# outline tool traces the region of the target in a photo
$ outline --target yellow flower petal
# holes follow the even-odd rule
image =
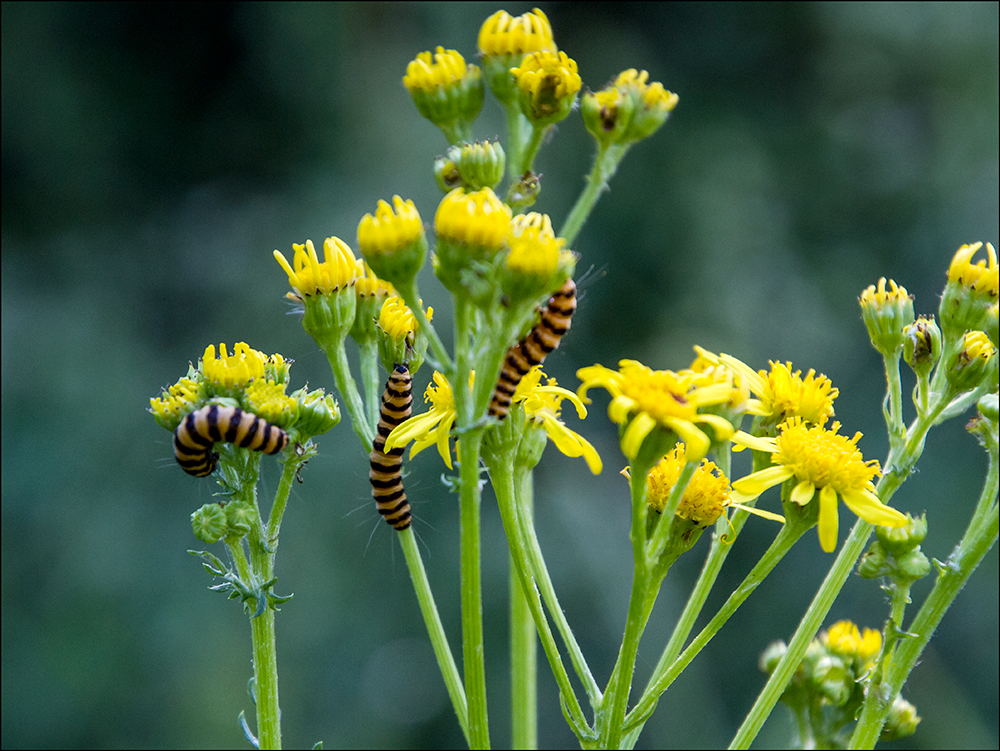
[[[853,513],[871,524],[898,528],[907,525],[906,516],[897,510],[881,503],[877,497],[869,491],[844,491],[842,495],[844,502]]]
[[[833,552],[836,547],[838,535],[838,504],[837,493],[831,486],[827,485],[820,490],[819,497],[820,506],[819,511],[818,534],[821,547],[827,553]]]
[[[754,473],[732,483],[733,488],[742,496],[748,498],[755,498],[769,488],[779,484],[795,474],[791,469],[781,466],[772,466]]]
[[[621,448],[627,458],[634,460],[644,440],[657,424],[655,420],[645,412],[640,412],[629,424],[621,441]]]
[[[814,496],[815,492],[815,485],[808,480],[803,480],[796,484],[791,493],[790,499],[795,503],[801,506],[808,504]]]

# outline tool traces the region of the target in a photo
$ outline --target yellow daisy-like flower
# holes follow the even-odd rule
[[[562,400],[567,399],[572,402],[580,419],[585,419],[587,411],[582,401],[572,392],[558,386],[554,378],[548,378],[545,385],[541,385],[541,380],[545,375],[539,366],[535,366],[522,378],[515,391],[511,401],[520,403],[524,409],[528,421],[542,427],[564,455],[571,457],[583,457],[594,475],[599,474],[603,467],[602,461],[595,448],[583,437],[568,428],[559,418]]]
[[[299,401],[285,394],[285,386],[266,379],[258,379],[250,383],[246,390],[247,403],[253,413],[266,420],[283,428],[287,428],[294,423],[298,415],[299,407]]]
[[[324,261],[320,262],[311,239],[304,244],[293,244],[294,256],[291,265],[280,251],[274,250],[274,257],[285,271],[295,294],[289,296],[296,299],[317,294],[330,294],[342,288],[353,284],[359,275],[359,268],[357,260],[350,248],[340,238],[330,237],[324,243]]]
[[[835,422],[831,430],[818,425],[807,426],[800,416],[782,423],[778,437],[772,438],[754,437],[740,431],[733,436],[733,442],[758,450],[770,452],[773,465],[734,482],[733,487],[739,495],[747,499],[754,499],[767,489],[794,477],[798,481],[790,495],[792,502],[804,507],[818,495],[819,507],[818,535],[822,549],[830,553],[836,548],[838,529],[838,495],[851,511],[871,524],[899,528],[907,523],[906,517],[898,511],[883,504],[875,493],[873,478],[881,473],[878,460],[865,461],[856,444],[862,435],[858,432],[850,439],[838,434],[839,424]]]
[[[859,299],[863,318],[873,345],[882,355],[889,356],[896,352],[903,344],[905,327],[914,322],[913,296],[907,293],[906,289],[897,285],[893,280],[889,280],[890,289],[886,289],[886,277],[879,278],[877,290],[875,285],[870,285],[862,293]]]
[[[831,626],[828,630],[821,632],[820,641],[832,652],[850,658],[857,658],[862,665],[871,665],[881,650],[882,640],[880,632],[869,628],[865,628],[863,634],[856,624],[849,620],[842,620]]]
[[[510,223],[507,241],[510,248],[510,253],[506,261],[509,268],[516,271],[549,277],[556,272],[561,256],[570,252],[563,250],[565,239],[556,237],[549,215],[531,212],[513,218]]]
[[[358,268],[358,276],[355,281],[355,290],[358,298],[370,298],[378,295],[389,296],[395,295],[396,291],[391,283],[382,279],[375,274],[367,263],[360,259],[357,264]]]
[[[672,111],[680,100],[678,95],[666,90],[660,82],[647,83],[648,77],[648,72],[644,70],[629,69],[619,74],[614,83],[614,87],[629,90],[635,90],[640,96],[643,106],[647,109],[668,112]]]
[[[264,374],[264,368],[268,358],[260,352],[252,349],[244,342],[239,342],[234,347],[234,354],[229,356],[224,342],[219,344],[219,355],[217,359],[215,345],[209,345],[204,352],[201,364],[201,371],[208,380],[228,388],[244,386],[254,379],[261,378]]]
[[[515,17],[502,10],[496,12],[486,20],[480,30],[478,38],[478,49],[484,55],[494,56],[505,55],[521,55],[539,51],[556,49],[550,24],[545,14],[536,7],[531,12]]]
[[[978,261],[974,266],[970,261],[973,255],[984,245],[981,241],[970,245],[962,245],[955,254],[949,267],[948,276],[949,282],[958,283],[969,289],[986,293],[996,299],[1000,290],[1000,267],[998,263],[997,252],[992,244],[986,243],[987,259]]]
[[[392,338],[398,340],[407,339],[412,343],[413,337],[419,325],[413,313],[398,296],[393,296],[386,299],[382,306],[379,316],[379,325],[386,334]],[[427,314],[428,320],[432,320],[433,314],[433,308],[427,308]]]
[[[435,445],[448,468],[452,470],[452,463],[449,439],[457,414],[452,387],[445,377],[436,370],[425,392],[424,401],[431,404],[429,411],[412,417],[395,427],[386,440],[385,451],[406,446],[411,441],[415,441],[410,454],[411,458],[430,446]],[[474,371],[470,376],[470,388],[474,378]]]
[[[731,499],[732,490],[728,479],[714,463],[703,459],[685,489],[675,513],[678,517],[689,520],[704,528],[715,523],[728,507],[742,508],[754,514],[780,522],[785,521],[782,516],[742,505]],[[658,513],[662,513],[677,482],[688,461],[684,444],[679,443],[647,473],[648,494],[647,505]],[[626,468],[621,473],[631,480],[630,469]]]
[[[499,199],[491,189],[487,188],[467,193],[459,187],[446,195],[438,207],[435,218],[435,230],[439,238],[494,253],[499,251],[508,232],[512,213],[510,208]]]
[[[798,416],[813,424],[822,425],[834,414],[833,402],[840,392],[824,374],[817,375],[811,368],[803,379],[800,370],[793,371],[791,362],[782,363],[770,362],[770,371],[755,371],[738,359],[724,353],[716,355],[696,346],[699,356],[710,363],[722,363],[733,370],[757,398],[749,402],[747,413],[765,417],[768,423],[779,423],[790,417]]]
[[[175,383],[162,392],[160,397],[150,399],[150,409],[157,423],[171,431],[176,429],[183,417],[192,410],[198,399],[199,384],[193,379],[188,377],[183,377]]]
[[[696,423],[711,425],[716,440],[728,440],[733,434],[732,423],[717,415],[699,413],[699,408],[727,403],[737,389],[724,381],[701,386],[691,375],[681,375],[669,370],[655,371],[636,361],[622,359],[619,372],[600,365],[580,369],[577,374],[583,383],[577,393],[583,402],[589,404],[586,393],[591,387],[602,386],[613,396],[608,412],[610,419],[620,425],[627,425],[621,440],[622,452],[631,460],[635,459],[644,440],[657,428],[675,433],[687,446],[691,460],[700,460],[708,453],[713,439],[699,428]]]
[[[442,46],[438,46],[433,56],[430,51],[421,52],[407,65],[407,72],[403,79],[404,84],[408,90],[420,89],[426,91],[431,91],[451,85],[461,81],[466,74],[468,69],[463,56],[455,50],[445,50]]]
[[[551,124],[565,118],[572,109],[577,93],[583,84],[576,62],[561,51],[557,52],[544,51],[526,55],[519,66],[510,69],[521,96],[521,105],[525,115],[537,126]]]
[[[404,200],[395,194],[392,207],[385,200],[379,200],[374,216],[370,213],[363,217],[358,228],[358,243],[361,253],[366,256],[398,252],[423,235],[424,229],[420,216],[412,200]]]

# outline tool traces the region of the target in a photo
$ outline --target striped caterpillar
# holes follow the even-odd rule
[[[489,407],[489,414],[502,420],[507,416],[515,390],[523,377],[533,367],[542,363],[548,354],[558,347],[560,340],[570,328],[572,316],[576,309],[576,283],[570,279],[551,296],[546,307],[541,310],[540,320],[524,339],[509,348]]]
[[[387,382],[381,403],[380,418],[370,457],[370,478],[373,496],[378,510],[388,524],[401,532],[411,526],[410,507],[403,487],[401,473],[403,446],[385,452],[385,443],[388,436],[395,427],[411,416],[412,399],[411,386],[412,380],[406,364],[396,364]]]
[[[288,442],[288,434],[283,430],[252,413],[244,411],[236,407],[211,404],[187,414],[175,431],[173,441],[175,459],[184,471],[196,477],[205,477],[211,474],[217,466],[218,454],[212,451],[213,444],[220,441],[234,444],[240,447],[273,455],[285,448]]]

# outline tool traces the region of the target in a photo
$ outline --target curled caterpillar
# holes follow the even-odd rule
[[[175,458],[185,472],[196,477],[205,477],[211,474],[217,465],[218,455],[212,451],[213,443],[221,441],[268,454],[274,454],[285,448],[289,440],[286,432],[254,414],[235,407],[212,404],[201,408],[188,414],[174,432],[173,444]]]
[[[401,473],[403,446],[385,452],[386,439],[393,429],[411,415],[412,394],[411,389],[412,380],[407,365],[396,364],[387,382],[381,403],[380,418],[370,457],[370,478],[373,496],[378,510],[388,524],[401,532],[411,526],[410,507],[403,487]]]
[[[533,367],[542,363],[548,354],[558,347],[560,340],[570,328],[572,316],[576,309],[576,283],[570,279],[551,296],[546,307],[542,309],[540,319],[525,338],[509,348],[489,408],[489,414],[502,420],[507,416],[515,390],[523,377]]]

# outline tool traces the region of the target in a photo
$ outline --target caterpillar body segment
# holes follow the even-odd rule
[[[407,365],[397,364],[390,375],[381,402],[380,418],[370,457],[370,478],[373,496],[378,510],[388,524],[398,531],[402,531],[411,526],[411,511],[403,486],[401,473],[403,446],[386,452],[385,445],[387,437],[395,427],[411,416],[412,402],[412,381]]]
[[[277,453],[286,447],[289,439],[285,431],[254,414],[236,407],[211,404],[188,414],[174,432],[173,444],[175,459],[184,471],[196,477],[207,477],[216,467],[219,455],[211,450],[215,442],[226,442],[244,448],[269,454]]]

